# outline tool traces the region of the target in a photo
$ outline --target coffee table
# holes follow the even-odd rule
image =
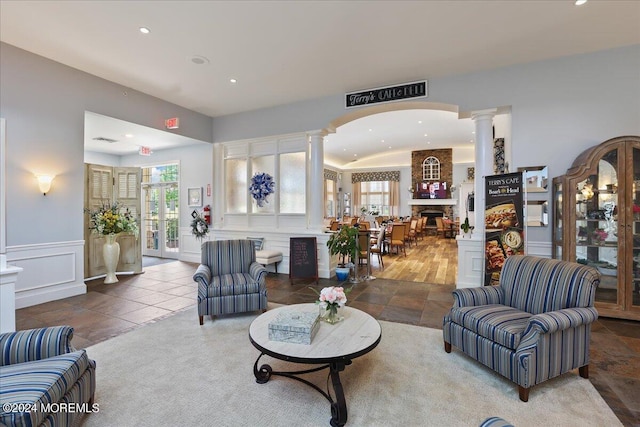
[[[377,320],[365,312],[346,306],[338,310],[339,314],[345,317],[343,321],[333,325],[322,322],[310,345],[270,341],[268,337],[268,323],[283,311],[310,312],[318,312],[318,306],[314,304],[297,304],[277,308],[266,312],[252,322],[249,329],[249,340],[261,353],[254,364],[254,374],[258,383],[267,383],[272,375],[284,376],[301,382],[318,391],[330,402],[331,410],[330,424],[335,427],[344,426],[347,420],[347,407],[343,387],[341,383],[339,373],[356,358],[368,353],[377,346],[381,339],[381,327]],[[304,364],[321,364],[321,366],[299,371],[282,372],[274,371],[269,364],[264,364],[258,368],[259,361],[263,355],[290,362]],[[299,376],[328,368],[335,399],[331,396],[328,383],[326,392],[318,386]]]

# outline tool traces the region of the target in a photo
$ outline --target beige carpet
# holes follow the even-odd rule
[[[97,401],[100,411],[86,416],[84,426],[329,426],[330,410],[328,401],[316,391],[301,383],[282,377],[272,377],[268,383],[261,385],[255,382],[252,367],[259,353],[248,341],[248,327],[257,314],[230,315],[199,327],[195,310],[189,310],[88,348],[88,355],[97,361]],[[489,416],[501,416],[518,426],[615,426],[621,424],[590,383],[573,372],[533,388],[528,403],[521,402],[515,385],[457,351],[447,354],[443,351],[441,330],[380,321],[383,332],[381,344],[369,354],[355,360],[341,375],[348,404],[348,426],[476,426]],[[300,365],[289,364],[265,356],[260,361],[269,363],[277,370],[300,369]],[[308,377],[324,389],[328,374],[324,371]]]

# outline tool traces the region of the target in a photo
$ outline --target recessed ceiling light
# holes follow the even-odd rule
[[[431,144],[431,142],[429,141],[427,141],[427,144]]]
[[[189,58],[191,62],[197,65],[205,65],[210,63],[210,60],[207,58],[203,56],[199,55],[193,55]]]
[[[346,151],[346,148],[344,148],[343,151]]]
[[[584,4],[588,1],[586,0],[576,0],[575,3],[576,6],[579,6]]]
[[[131,138],[135,135],[129,133],[124,135],[126,138]]]
[[[422,120],[419,120],[418,123],[421,124],[422,122]]]
[[[392,146],[387,147],[390,149],[392,149]]]
[[[357,157],[357,154],[354,154],[354,157]]]
[[[384,139],[382,139],[381,142],[384,143]]]
[[[475,131],[470,132],[473,134],[475,134]]]
[[[233,78],[232,78],[228,81],[231,81],[229,82],[233,84],[237,83],[237,79]]]
[[[369,131],[370,132],[373,130],[370,128]]]
[[[150,30],[146,27],[141,27],[140,26],[139,31],[144,34],[149,34],[150,32]]]
[[[429,135],[425,133],[424,136],[427,137]]]

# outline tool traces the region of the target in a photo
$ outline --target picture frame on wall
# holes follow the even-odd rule
[[[202,205],[202,200],[203,188],[201,187],[194,187],[192,188],[188,188],[187,194],[188,202],[188,206],[191,207],[201,207]]]

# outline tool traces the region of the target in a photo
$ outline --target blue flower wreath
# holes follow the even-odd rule
[[[251,195],[256,201],[259,207],[262,207],[264,203],[269,201],[266,200],[268,195],[274,192],[275,183],[272,176],[266,173],[256,173],[253,177],[251,181],[251,185],[249,188]]]

